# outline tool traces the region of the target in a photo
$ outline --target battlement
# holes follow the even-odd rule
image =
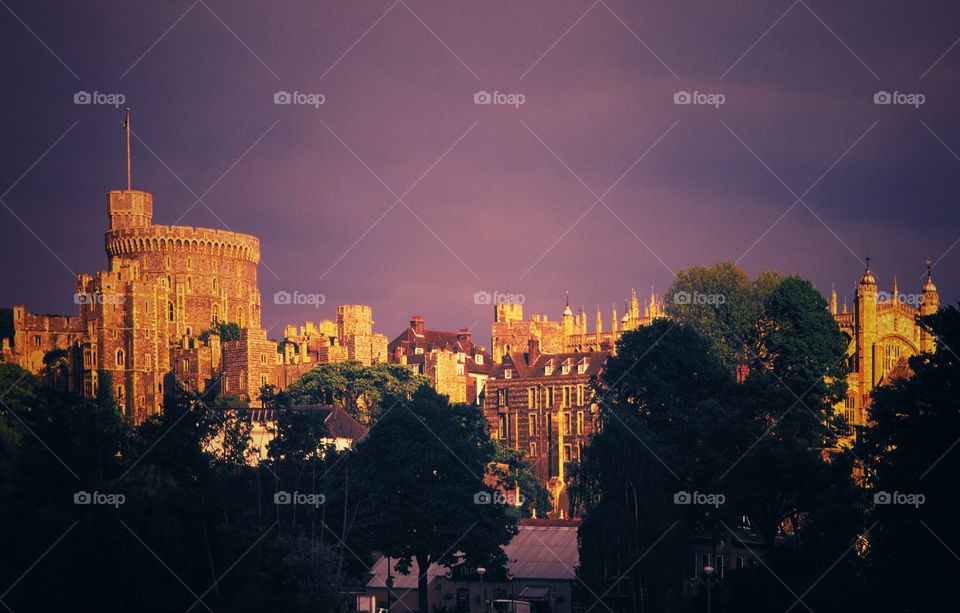
[[[247,260],[257,264],[260,258],[260,241],[253,235],[215,229],[183,226],[149,225],[137,227],[127,227],[109,230],[106,234],[106,251],[109,256],[124,256],[149,252],[164,252],[168,251],[200,253]]]
[[[153,206],[153,198],[151,193],[137,190],[113,190],[108,193],[108,212],[111,230],[117,229],[149,226],[152,222]]]

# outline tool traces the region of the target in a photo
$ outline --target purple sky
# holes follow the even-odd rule
[[[388,0],[348,2],[190,0],[154,3],[1,0],[0,5],[0,184],[3,276],[0,305],[25,304],[34,311],[72,313],[73,273],[104,269],[105,193],[124,186],[122,108],[73,104],[74,92],[122,93],[135,114],[134,187],[154,193],[156,223],[223,227],[260,236],[263,323],[276,338],[285,324],[332,317],[336,303],[372,304],[377,330],[393,337],[416,312],[433,328],[470,326],[488,343],[492,308],[473,304],[475,291],[524,293],[528,311],[559,316],[565,291],[591,314],[600,302],[607,325],[612,301],[621,304],[630,289],[665,291],[677,269],[733,258],[753,275],[768,267],[809,277],[825,293],[833,282],[850,301],[867,251],[882,289],[897,275],[902,292],[918,291],[927,255],[937,261],[934,274],[945,303],[960,299],[960,208],[960,122],[956,113],[960,76],[960,15],[953,2],[704,1],[700,2]],[[325,294],[324,307],[274,305],[273,294],[280,290]],[[324,94],[322,107],[273,104],[278,90]],[[522,107],[473,104],[478,90],[524,95]],[[674,105],[675,92],[723,93],[722,106]],[[873,104],[880,90],[925,96],[922,107]]]

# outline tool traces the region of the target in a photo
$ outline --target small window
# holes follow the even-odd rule
[[[474,359],[475,363],[478,365],[483,365],[484,361],[483,355],[478,353],[479,354],[475,354]]]
[[[171,302],[168,302],[168,321],[172,323],[175,319],[175,309],[174,304],[171,300]]]
[[[423,348],[419,347],[418,347],[416,348],[415,349],[415,355],[422,355],[424,352]]]
[[[554,370],[554,362],[551,358],[551,360],[549,360],[545,366],[544,371],[544,375],[548,376],[552,375]]]
[[[508,390],[506,389],[497,389],[497,407],[504,407],[508,406],[509,401]]]
[[[576,432],[579,436],[584,434],[584,425],[585,421],[584,416],[584,411],[578,411],[576,421]]]
[[[536,457],[537,455],[537,444],[536,442],[533,442],[529,443],[529,452],[532,457]]]
[[[117,349],[115,356],[116,365],[119,369],[125,367],[125,357],[123,349]]]
[[[509,369],[509,368],[504,370],[504,378],[507,379],[512,379],[512,373],[513,373],[512,369]]]
[[[508,436],[507,415],[502,413],[499,417],[498,438],[501,440],[506,440]]]
[[[532,437],[537,436],[538,432],[538,413],[528,413],[528,435]]]
[[[39,348],[41,345],[41,336],[37,335],[35,336],[34,337],[34,343],[35,347]]]

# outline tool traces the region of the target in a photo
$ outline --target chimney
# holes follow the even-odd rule
[[[460,342],[464,349],[468,349],[471,345],[471,341],[472,335],[469,328],[461,328],[457,334],[457,338],[459,342]]]
[[[535,363],[538,358],[540,354],[540,341],[535,338],[531,338],[528,340],[527,359],[527,365],[531,366]]]
[[[418,315],[413,315],[410,321],[410,327],[419,334],[422,334],[424,330],[424,321],[422,316]]]

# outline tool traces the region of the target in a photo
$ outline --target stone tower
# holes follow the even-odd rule
[[[928,259],[928,267],[926,280],[921,290],[922,301],[919,307],[921,317],[932,314],[939,309],[940,304],[938,291],[932,279],[930,268],[930,262]],[[920,334],[920,339],[921,351],[932,352],[936,349],[936,341],[935,336],[921,327]]]
[[[855,311],[857,335],[857,352],[858,370],[869,385],[870,390],[876,385],[874,363],[874,347],[877,336],[877,296],[878,290],[875,278],[870,270],[868,261],[866,270],[857,288]]]

